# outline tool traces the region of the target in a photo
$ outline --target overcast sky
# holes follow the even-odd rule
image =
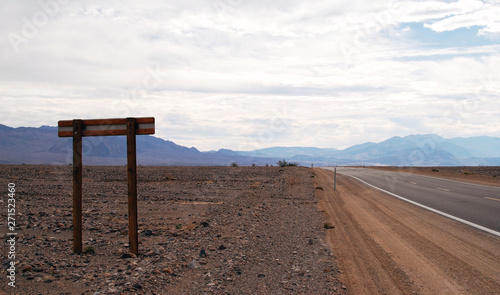
[[[485,135],[500,136],[500,1],[414,1],[332,0],[326,1],[282,0],[264,1],[260,0],[106,1],[75,1],[65,0],[15,1],[0,0],[0,123],[11,127],[56,125],[59,119],[155,116],[156,120],[156,136],[205,151],[222,148],[249,150],[273,146],[309,146],[343,148],[368,141],[378,142],[393,136],[434,133],[447,138]]]

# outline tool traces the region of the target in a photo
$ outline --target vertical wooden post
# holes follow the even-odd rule
[[[82,253],[82,138],[83,120],[73,120],[73,252],[78,254]]]
[[[336,168],[334,168],[334,191],[336,191],[336,182],[337,184],[336,178],[336,173],[337,175],[336,170]]]
[[[128,193],[128,206],[129,228],[129,252],[138,255],[138,236],[137,229],[138,231],[137,222],[137,183],[136,150],[136,123],[135,118],[127,118],[127,161]]]

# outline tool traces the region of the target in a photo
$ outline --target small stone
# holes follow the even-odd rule
[[[201,267],[201,265],[195,260],[191,261],[188,265],[187,264],[188,268],[193,269],[197,269]]]
[[[258,277],[265,277],[265,274],[258,274]]]
[[[166,267],[168,268],[163,269],[163,272],[169,274],[173,274],[174,272],[170,267]]]
[[[146,229],[145,232],[146,237],[147,236],[151,236],[154,235],[153,231],[149,229]]]
[[[31,265],[26,265],[20,270],[24,273],[25,272],[31,272],[32,270],[33,269]]]
[[[136,258],[137,256],[133,253],[123,253],[121,257],[122,258]]]
[[[220,250],[224,250],[228,248],[223,245],[221,245],[217,248]]]
[[[54,281],[56,279],[52,276],[44,276],[43,278],[42,276],[42,281],[46,283],[50,283]]]
[[[142,289],[142,285],[138,284],[140,283],[135,283],[134,286],[134,288],[139,290]]]
[[[202,257],[206,257],[207,255],[205,249],[201,249],[199,256]]]
[[[78,273],[71,273],[71,274],[73,277],[78,279],[82,277],[82,275]]]

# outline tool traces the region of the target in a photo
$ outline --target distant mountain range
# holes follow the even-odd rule
[[[319,166],[352,165],[365,165],[369,166],[378,165],[403,166],[496,166],[500,165],[500,138],[483,136],[478,137],[446,139],[436,135],[412,135],[404,137],[393,137],[382,142],[378,143],[369,142],[353,146],[343,150],[330,149],[286,147],[275,147],[249,152],[236,152],[241,155],[252,155],[283,158],[303,164],[313,164]]]
[[[189,148],[149,135],[137,136],[137,160],[139,165],[231,165],[234,161],[240,165],[275,165],[278,160],[284,159],[307,166],[362,165],[419,166],[500,166],[500,138],[483,136],[478,137],[445,139],[439,136],[432,135],[412,135],[404,137],[393,137],[379,143],[368,142],[341,150],[330,148],[300,147],[275,147],[250,151],[235,151],[224,149],[208,152],[201,152],[193,147]],[[42,126],[38,128],[28,127],[13,128],[0,124],[0,164],[70,164],[72,160],[72,139],[57,137],[57,127]],[[122,136],[109,136],[107,137],[84,137],[83,142],[83,165],[126,165],[126,138]]]

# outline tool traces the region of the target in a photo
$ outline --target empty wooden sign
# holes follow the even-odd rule
[[[100,119],[82,120],[82,136],[102,136],[123,135],[127,135],[127,118],[122,118],[118,119]],[[140,135],[155,134],[155,121],[154,117],[143,117],[141,118],[135,118],[135,134]],[[63,120],[58,122],[58,137],[73,137],[73,122],[76,120]]]
[[[83,120],[79,119],[58,121],[58,137],[73,137],[73,252],[78,253],[82,253],[82,137],[87,136],[104,136],[127,135],[127,167],[128,189],[128,207],[130,252],[138,255],[137,213],[137,176],[136,153],[136,135],[155,134],[154,117],[148,117],[144,118],[101,119]]]

